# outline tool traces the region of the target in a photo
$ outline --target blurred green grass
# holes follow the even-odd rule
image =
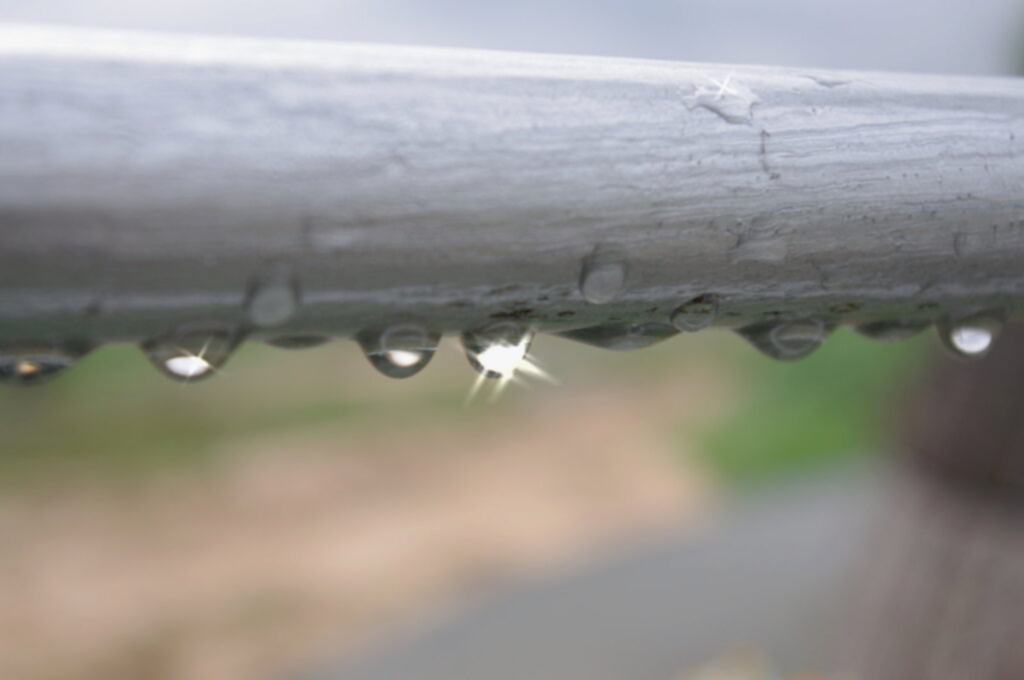
[[[0,485],[36,485],[42,482],[133,479],[167,469],[198,469],[215,462],[225,442],[324,427],[334,436],[354,438],[377,429],[400,434],[425,424],[456,429],[474,422],[519,418],[516,405],[543,399],[568,399],[595,386],[620,393],[622,400],[656,382],[722,380],[733,396],[724,416],[694,430],[692,425],[664,434],[725,484],[742,488],[885,449],[886,412],[927,352],[927,338],[892,345],[874,343],[847,331],[839,331],[814,356],[797,363],[780,363],[765,358],[732,333],[716,332],[680,337],[644,351],[627,353],[608,352],[557,339],[541,338],[536,349],[545,366],[564,379],[566,387],[527,391],[514,389],[497,405],[463,406],[472,375],[458,351],[443,345],[431,366],[412,381],[392,381],[375,374],[351,343],[338,343],[300,352],[279,351],[256,343],[244,345],[219,377],[189,385],[175,384],[158,373],[133,346],[100,348],[59,379],[37,389],[0,388],[0,427],[4,433],[0,455]]]
[[[275,350],[253,342],[242,347],[220,376],[190,384],[173,383],[154,369],[136,348],[123,345],[106,346],[92,353],[65,374],[40,387],[0,389],[0,427],[4,431],[0,470],[0,486],[69,481],[134,479],[156,471],[189,468],[212,462],[219,444],[235,436],[258,439],[261,435],[327,424],[349,430],[370,426],[393,424],[396,410],[406,424],[441,413],[460,417],[463,394],[456,386],[441,385],[427,392],[377,392],[338,388],[339,376],[343,375],[344,352],[336,345],[298,353]]]
[[[900,343],[878,343],[841,328],[816,353],[801,361],[789,363],[768,360],[754,352],[730,352],[729,360],[736,364],[742,384],[741,400],[722,421],[711,423],[698,436],[697,459],[727,484],[744,487],[815,470],[865,456],[878,455],[889,450],[894,416],[908,387],[929,354],[931,333]]]

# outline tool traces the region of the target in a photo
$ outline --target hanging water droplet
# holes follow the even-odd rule
[[[315,347],[329,342],[331,337],[323,335],[291,335],[275,337],[265,340],[266,344],[279,348],[293,350],[305,349]]]
[[[22,386],[30,386],[42,384],[62,373],[71,366],[88,351],[88,347],[61,347],[43,343],[25,343],[11,346],[0,350],[0,382]]]
[[[797,360],[808,356],[821,346],[832,329],[830,325],[819,319],[802,319],[804,320],[762,322],[738,329],[738,333],[764,354],[772,358],[785,361]]]
[[[166,337],[144,343],[141,347],[149,359],[161,372],[173,379],[184,382],[193,382],[210,377],[225,365],[239,341],[235,334],[228,329],[219,327],[186,327]]]
[[[878,341],[887,342],[893,342],[905,340],[915,336],[925,330],[931,325],[931,321],[919,320],[887,320],[866,323],[856,326],[855,330],[862,335]]]
[[[592,304],[606,304],[616,299],[624,289],[626,277],[626,268],[623,262],[605,253],[599,253],[587,260],[584,264],[581,273],[579,286],[582,295],[586,301]]]
[[[678,330],[685,332],[694,332],[702,330],[713,325],[718,313],[719,302],[718,295],[704,294],[682,305],[672,313],[671,322]]]
[[[938,326],[939,335],[945,346],[956,356],[967,358],[979,358],[987,354],[1000,334],[1005,324],[1005,315],[1000,312],[991,311],[956,320],[945,319]]]
[[[678,334],[677,330],[669,324],[651,322],[636,324],[619,324],[591,327],[562,332],[557,335],[605,349],[617,351],[628,351],[646,348]]]
[[[461,339],[469,364],[480,374],[489,379],[510,379],[526,360],[528,351],[533,338],[533,333],[529,328],[513,322],[499,322],[474,331],[463,332]]]
[[[371,331],[360,333],[357,339],[372,366],[386,376],[394,378],[407,378],[421,371],[431,360],[440,341],[440,334],[429,331],[425,328],[416,324],[402,324],[389,327],[382,332]]]
[[[283,266],[277,266],[265,272],[255,279],[250,287],[247,304],[247,311],[250,321],[255,325],[261,327],[277,326],[289,320],[295,313],[299,304],[299,294],[298,287],[288,269]]]

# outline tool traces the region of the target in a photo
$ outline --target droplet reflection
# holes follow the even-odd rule
[[[929,327],[932,322],[920,320],[887,320],[864,323],[854,328],[860,334],[875,340],[883,342],[895,342],[908,339],[917,335]]]
[[[804,319],[802,320],[762,322],[741,328],[737,332],[765,355],[778,360],[787,361],[802,359],[817,350],[823,343],[832,329],[831,325],[819,319]]]
[[[86,346],[62,346],[45,343],[24,343],[10,346],[0,350],[0,382],[20,386],[33,386],[42,384],[61,374],[73,365],[82,356],[88,352],[90,348]]]
[[[384,353],[385,357],[390,364],[399,368],[405,369],[410,368],[419,364],[423,361],[424,353],[422,350],[417,351],[407,350],[392,350]]]
[[[696,332],[712,326],[718,314],[719,302],[717,295],[702,295],[678,307],[673,313],[671,319],[672,324],[680,331],[687,332]]]
[[[228,361],[239,340],[231,330],[221,327],[185,327],[166,337],[144,343],[142,349],[149,359],[162,373],[175,380],[182,382],[194,382],[210,377],[221,369]]]
[[[988,353],[1000,334],[1005,324],[1005,316],[1002,312],[990,311],[953,321],[948,319],[939,324],[938,331],[943,344],[956,356],[973,359],[982,357]]]
[[[213,366],[206,360],[204,356],[196,355],[197,356],[189,355],[185,356],[175,356],[168,359],[164,362],[164,366],[169,373],[186,380],[191,380],[204,375],[213,370]]]
[[[432,332],[417,324],[400,324],[386,328],[383,332],[369,331],[361,333],[357,339],[371,365],[386,376],[394,378],[407,378],[421,371],[430,361],[434,355],[440,339],[440,334]]]
[[[557,335],[604,349],[616,351],[627,351],[643,349],[663,341],[678,334],[677,330],[672,326],[662,323],[649,322],[651,323],[605,325],[562,332]]]

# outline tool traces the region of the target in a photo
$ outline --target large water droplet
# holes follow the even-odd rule
[[[695,332],[710,327],[714,322],[718,314],[719,300],[716,295],[707,294],[698,297],[684,304],[675,310],[671,317],[672,324],[679,330],[685,332]]]
[[[293,350],[305,349],[315,347],[327,343],[332,339],[328,336],[322,335],[290,335],[275,337],[265,340],[266,344],[279,348]]]
[[[218,327],[186,327],[166,337],[144,343],[141,347],[149,359],[161,372],[173,379],[183,382],[193,382],[210,377],[225,365],[239,340],[231,330]]]
[[[533,338],[533,333],[529,328],[513,322],[499,322],[474,331],[468,331],[462,334],[461,341],[470,365],[483,376],[490,379],[510,379],[526,360],[528,351]]]
[[[14,385],[27,386],[39,385],[59,375],[74,364],[77,359],[89,351],[87,347],[73,348],[56,346],[45,343],[26,343],[3,348],[0,352],[0,382]]]
[[[255,279],[251,285],[247,303],[247,310],[250,321],[255,325],[261,327],[277,326],[289,320],[295,313],[299,304],[299,294],[298,287],[288,269],[283,266],[277,266],[265,272]]]
[[[1005,324],[1005,315],[1000,312],[990,311],[955,320],[946,319],[938,325],[939,335],[945,346],[956,356],[967,358],[979,358],[987,354],[1000,334]]]
[[[605,325],[562,332],[557,335],[587,344],[609,350],[620,351],[636,350],[646,348],[679,334],[675,328],[667,324],[651,322],[650,323]]]
[[[612,258],[606,254],[598,254],[589,259],[584,263],[580,278],[580,291],[585,300],[592,304],[605,304],[614,300],[620,295],[625,286],[626,276],[626,266],[622,261]]]
[[[753,107],[760,101],[750,88],[735,79],[734,74],[725,74],[718,78],[705,77],[705,82],[696,85],[692,94],[683,99],[688,109],[703,108],[715,114],[730,124],[751,125],[753,117]]]
[[[808,356],[821,346],[832,329],[830,325],[819,319],[804,319],[802,320],[762,322],[741,328],[737,332],[765,355],[775,359],[787,361],[797,360]]]
[[[360,333],[357,339],[371,364],[384,375],[394,378],[407,378],[421,371],[432,360],[440,339],[440,334],[429,331],[425,328],[416,324],[400,324],[389,327],[382,332],[370,331]]]
[[[894,342],[908,339],[922,332],[931,325],[931,321],[917,320],[886,320],[866,323],[856,326],[855,330],[859,333],[874,340],[885,342]]]
[[[760,263],[775,263],[785,260],[788,250],[787,242],[782,238],[772,234],[758,234],[752,235],[746,234],[739,237],[736,244],[729,252],[730,261],[736,264],[749,262]]]

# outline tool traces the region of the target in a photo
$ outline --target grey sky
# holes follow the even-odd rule
[[[963,73],[1008,73],[1016,67],[1024,54],[1024,4],[1018,0],[642,0],[634,2],[605,0],[519,0],[515,2],[468,2],[457,0],[263,0],[232,2],[221,0],[32,0],[0,0],[0,20],[41,22],[301,38],[313,38],[406,43],[663,58],[718,62]]]

